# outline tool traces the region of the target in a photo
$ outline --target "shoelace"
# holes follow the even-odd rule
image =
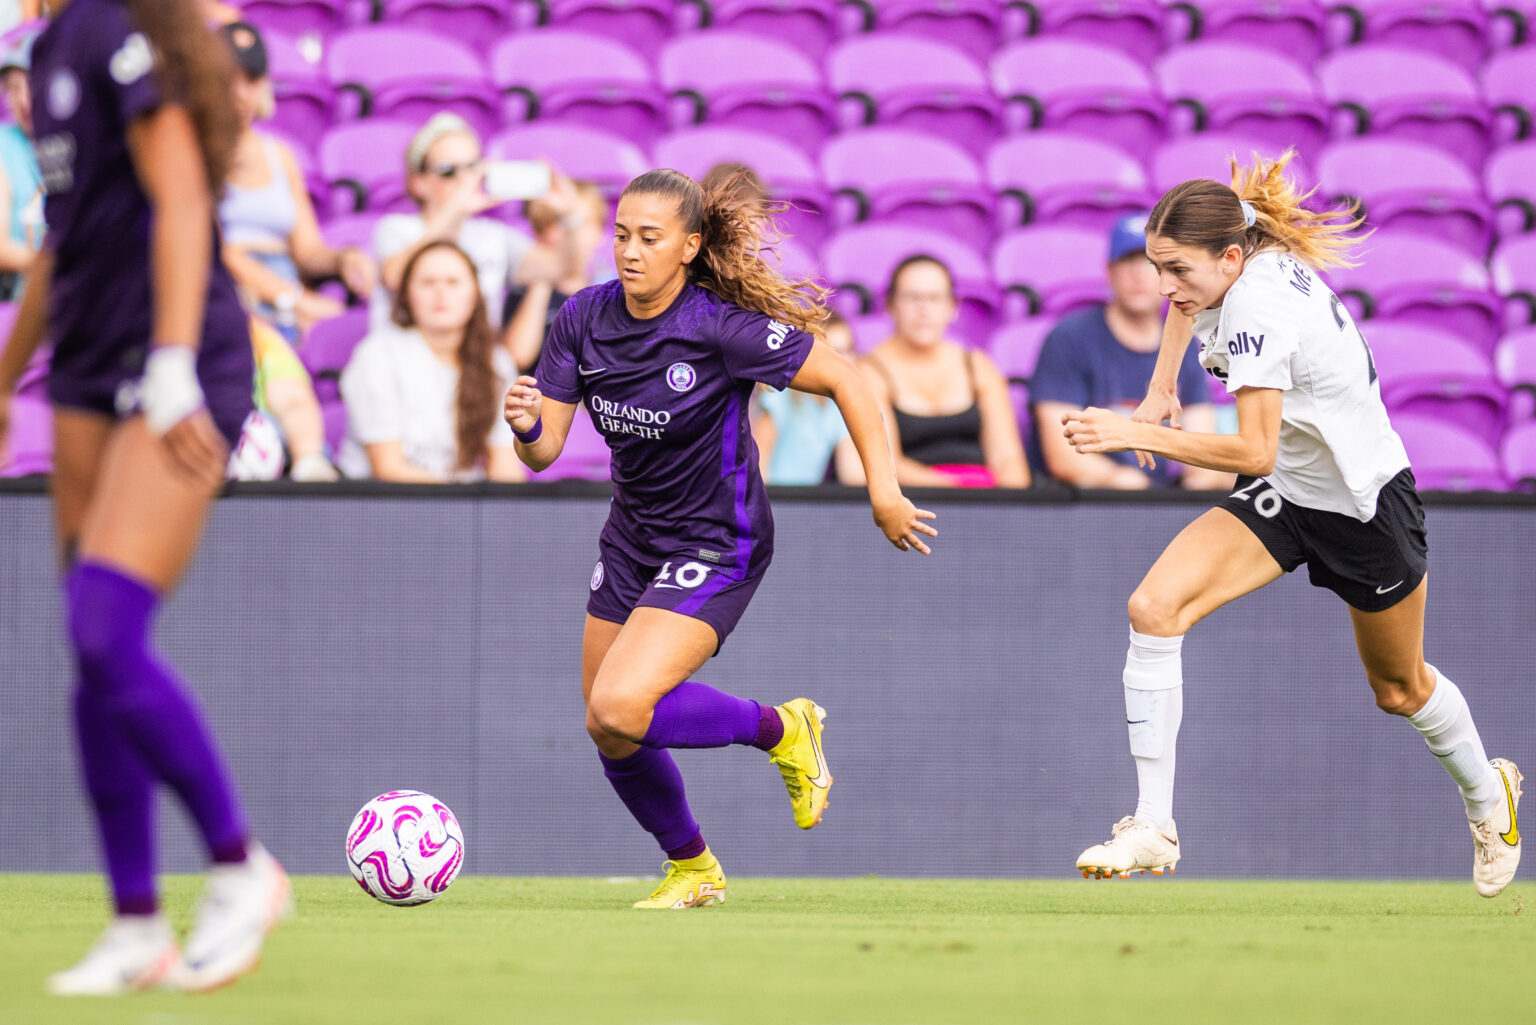
[[[1134,816],[1124,816],[1112,828],[1112,838],[1118,838],[1125,833],[1134,827],[1137,823]]]
[[[662,867],[666,873],[665,877],[649,898],[653,900],[661,896],[678,876],[682,875],[685,870],[675,861],[669,860],[664,862]]]
[[[1495,859],[1495,832],[1491,818],[1479,824],[1474,824],[1472,828],[1475,840],[1475,848],[1476,858],[1479,864],[1491,864]]]

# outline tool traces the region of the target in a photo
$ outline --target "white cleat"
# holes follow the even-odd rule
[[[259,844],[252,842],[246,863],[212,867],[181,962],[172,982],[178,988],[193,991],[208,991],[228,984],[257,967],[265,939],[275,926],[295,912],[291,887],[282,866]]]
[[[1523,777],[1516,766],[1508,759],[1496,758],[1489,762],[1500,776],[1503,792],[1502,798],[1492,813],[1483,820],[1468,822],[1474,839],[1475,852],[1473,873],[1475,887],[1482,896],[1491,898],[1498,895],[1514,877],[1520,858],[1520,840],[1517,815]]]
[[[165,918],[157,914],[150,916],[124,916],[116,918],[107,928],[83,959],[73,967],[53,974],[46,981],[47,991],[56,996],[118,996],[154,987],[166,980],[180,958],[173,931]]]
[[[1085,878],[1126,878],[1133,872],[1161,874],[1165,872],[1172,874],[1181,855],[1176,828],[1172,823],[1166,832],[1146,821],[1126,815],[1112,827],[1112,838],[1107,842],[1087,849],[1077,860],[1077,867]]]

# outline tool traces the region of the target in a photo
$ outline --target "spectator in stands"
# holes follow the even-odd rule
[[[0,126],[0,215],[0,301],[14,301],[22,291],[23,277],[41,243],[44,230],[42,180],[32,142],[31,96],[28,75],[34,34],[28,34],[18,41],[0,64],[0,81],[3,85],[6,104],[13,124]]]
[[[812,485],[824,483],[833,469],[838,483],[861,486],[866,483],[861,462],[836,404],[821,396],[789,389],[775,391],[765,388],[759,392],[758,413],[753,422],[753,433],[758,446],[762,472],[768,484]],[[847,322],[833,312],[823,324],[827,343],[841,355],[852,356],[853,338]]]
[[[335,481],[339,474],[325,454],[324,426],[320,407],[309,373],[293,349],[276,329],[258,318],[252,317],[252,336],[255,376],[254,398],[257,410],[275,422],[288,456],[291,479],[303,481]]]
[[[1095,406],[1132,414],[1144,397],[1158,357],[1165,317],[1156,271],[1145,257],[1145,214],[1122,217],[1112,228],[1109,240],[1107,273],[1111,297],[1107,304],[1067,316],[1046,337],[1030,387],[1042,464],[1052,477],[1078,487],[1134,490],[1180,484],[1189,489],[1223,489],[1233,482],[1232,475],[1196,467],[1184,467],[1180,478],[1178,465],[1159,459],[1154,470],[1139,469],[1134,453],[1086,454],[1074,451],[1063,435],[1060,419],[1065,412]],[[1215,433],[1215,417],[1205,374],[1198,364],[1198,346],[1188,347],[1178,376],[1183,425],[1192,432]]]
[[[579,202],[572,217],[563,217],[555,205],[543,199],[528,202],[525,207],[526,218],[535,232],[536,246],[550,257],[536,261],[523,275],[523,282],[508,289],[502,319],[506,326],[505,341],[519,372],[526,372],[536,365],[547,329],[566,299],[584,287],[616,277],[604,240],[609,218],[609,206],[597,186],[589,182],[573,183]],[[580,258],[578,271],[562,276],[556,274],[564,269],[562,253],[572,245]],[[605,263],[602,272],[596,269],[599,251],[603,250]]]
[[[417,214],[390,214],[380,219],[374,233],[374,253],[381,270],[382,288],[376,290],[370,312],[373,326],[388,324],[393,306],[392,294],[398,289],[404,269],[417,252],[439,241],[451,241],[468,254],[475,267],[488,310],[502,313],[509,289],[518,282],[573,277],[582,272],[583,258],[577,247],[579,228],[586,215],[569,180],[555,173],[554,187],[544,200],[558,218],[569,218],[570,228],[564,252],[551,252],[537,247],[531,238],[500,221],[480,215],[505,202],[488,196],[484,188],[485,169],[479,136],[463,118],[448,112],[432,116],[414,137],[406,152],[407,190],[420,208]]]
[[[279,327],[292,342],[314,322],[341,314],[341,303],[304,287],[303,281],[339,276],[354,294],[367,298],[374,290],[377,273],[373,260],[358,248],[334,249],[325,244],[297,162],[286,143],[253,127],[256,120],[270,116],[273,100],[265,45],[255,26],[238,21],[217,30],[231,49],[239,73],[234,78],[235,103],[243,128],[234,154],[219,211],[224,236],[223,257],[252,310]]]
[[[933,256],[917,255],[901,261],[892,273],[885,300],[894,325],[893,336],[866,356],[863,365],[877,397],[884,403],[897,464],[898,481],[904,486],[1028,487],[1030,478],[1018,424],[1005,380],[988,355],[965,347],[945,337],[957,315],[953,278],[947,266]]]
[[[359,344],[341,377],[340,388],[347,409],[348,435],[341,454],[342,469],[349,476],[404,482],[442,482],[482,479],[517,481],[525,478],[510,428],[500,414],[503,397],[514,376],[511,358],[495,338],[471,258],[453,242],[437,240],[416,249],[405,265],[391,323],[375,329]]]

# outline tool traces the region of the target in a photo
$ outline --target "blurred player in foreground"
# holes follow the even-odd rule
[[[288,883],[278,863],[253,841],[216,744],[190,695],[151,645],[153,615],[192,557],[207,507],[223,481],[226,459],[251,405],[253,350],[231,277],[217,260],[212,183],[223,182],[238,126],[230,100],[228,57],[203,25],[194,0],[73,0],[55,4],[54,20],[34,46],[35,126],[50,227],[0,367],[0,432],[18,373],[46,332],[55,344],[48,387],[56,413],[56,466],[53,483],[58,535],[66,557],[66,625],[79,672],[73,707],[82,772],[98,826],[117,917],[79,964],[48,979],[50,990],[62,995],[111,995],[162,984],[201,990],[228,982],[255,965],[264,937],[290,901]],[[174,789],[198,827],[214,865],[183,956],[157,901],[153,801],[160,782]]]
[[[582,290],[562,307],[548,334],[535,377],[519,377],[504,404],[521,459],[538,471],[559,457],[578,404],[585,403],[612,451],[614,496],[591,580],[581,659],[587,730],[598,748],[605,773],[625,805],[668,855],[666,879],[640,908],[689,908],[724,902],[726,880],[689,810],[681,777],[668,749],[747,745],[766,751],[785,779],[797,825],[807,830],[820,822],[832,780],[822,749],[823,709],[805,697],[774,707],[734,697],[689,678],[714,655],[740,619],[772,559],[773,524],[749,423],[749,404],[755,383],[824,395],[837,402],[865,470],[876,524],[897,549],[929,552],[921,537],[937,533],[899,489],[878,406],[858,370],[813,334],[825,313],[814,286],[791,284],[760,258],[760,238],[772,228],[768,205],[739,173],[709,191],[676,171],[657,170],[631,181],[620,199],[613,243],[620,280]]]
[[[1130,598],[1130,646],[1123,678],[1130,740],[1141,790],[1136,812],[1115,824],[1111,840],[1084,851],[1077,864],[1086,877],[1172,869],[1181,853],[1171,810],[1176,737],[1182,714],[1181,644],[1186,631],[1221,606],[1307,563],[1312,584],[1335,591],[1348,605],[1359,654],[1379,709],[1408,718],[1461,790],[1474,840],[1474,884],[1482,896],[1495,896],[1514,878],[1520,851],[1516,814],[1522,776],[1507,759],[1488,760],[1466,701],[1454,683],[1423,658],[1427,546],[1422,509],[1405,448],[1388,420],[1370,348],[1343,305],[1318,276],[1316,269],[1345,264],[1359,223],[1352,210],[1309,211],[1284,173],[1290,154],[1240,170],[1233,160],[1231,188],[1204,179],[1185,182],[1164,195],[1148,219],[1146,248],[1172,309],[1148,397],[1131,419],[1095,407],[1063,415],[1066,437],[1080,453],[1132,451],[1238,474],[1237,490],[1175,537]],[[1175,374],[1192,333],[1201,343],[1200,363],[1236,396],[1238,434],[1225,436],[1180,431]]]

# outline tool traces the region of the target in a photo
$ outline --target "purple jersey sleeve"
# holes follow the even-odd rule
[[[534,375],[542,394],[557,401],[580,405],[584,394],[579,358],[582,327],[586,304],[573,299],[563,304],[549,327]]]
[[[789,384],[809,356],[814,339],[810,334],[778,321],[764,314],[746,310],[727,302],[722,305],[717,325],[718,339],[725,368],[734,380],[761,382],[781,391]]]
[[[159,108],[164,100],[155,75],[155,56],[146,37],[135,28],[124,5],[103,5],[106,15],[97,22],[95,44],[106,57],[106,86],[124,125]]]

